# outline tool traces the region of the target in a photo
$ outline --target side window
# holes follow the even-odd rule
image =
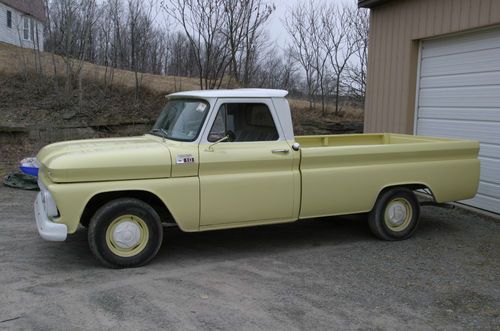
[[[12,12],[9,10],[6,11],[7,15],[7,26],[8,28],[12,28]]]
[[[24,17],[23,20],[23,37],[25,40],[29,40],[29,19],[28,17]]]
[[[35,41],[34,32],[35,32],[34,29],[35,31],[34,27],[35,28],[34,24],[36,23],[34,21],[31,17],[30,19],[30,39],[33,41]]]
[[[227,103],[220,107],[208,137],[208,141],[214,142],[228,136],[229,138],[225,141],[234,142],[271,141],[277,140],[279,136],[276,126],[273,120],[272,115],[267,105],[259,103]]]

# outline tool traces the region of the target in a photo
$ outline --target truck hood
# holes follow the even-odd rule
[[[62,142],[48,145],[41,149],[37,156],[40,163],[40,171],[44,172],[53,182],[78,182],[101,181],[171,177],[171,158],[169,149],[164,142],[149,136],[141,136],[139,137],[96,139],[82,140]]]

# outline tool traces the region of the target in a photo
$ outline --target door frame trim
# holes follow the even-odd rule
[[[421,40],[420,39],[418,48],[417,65],[416,85],[415,92],[414,117],[413,122],[413,135],[417,135],[418,125],[418,114],[419,108],[420,92],[419,94],[420,88],[421,66],[423,41]]]

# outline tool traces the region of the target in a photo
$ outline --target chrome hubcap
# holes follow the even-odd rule
[[[137,223],[130,221],[123,221],[116,226],[113,230],[112,237],[117,247],[124,249],[129,249],[136,246],[140,242],[141,236],[141,230]]]
[[[413,216],[412,208],[410,202],[404,198],[400,197],[396,198],[389,202],[386,208],[384,217],[384,221],[389,230],[398,232],[403,231],[410,225]]]
[[[407,217],[407,209],[405,205],[403,203],[399,202],[393,202],[389,207],[387,211],[387,221],[393,226],[398,226],[402,225]]]

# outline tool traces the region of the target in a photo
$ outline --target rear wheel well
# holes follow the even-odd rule
[[[428,195],[428,197],[430,197],[432,201],[436,201],[435,197],[432,191],[429,187],[424,184],[400,184],[398,185],[394,185],[385,187],[379,192],[378,197],[383,193],[388,190],[395,188],[406,188],[412,191],[415,191],[424,194]]]
[[[106,192],[97,194],[90,199],[85,208],[80,219],[80,224],[87,227],[90,222],[90,220],[97,210],[109,201],[119,198],[135,198],[149,204],[159,215],[162,222],[175,222],[175,221],[168,209],[161,199],[151,192],[138,190],[132,190],[128,191],[120,191]]]

